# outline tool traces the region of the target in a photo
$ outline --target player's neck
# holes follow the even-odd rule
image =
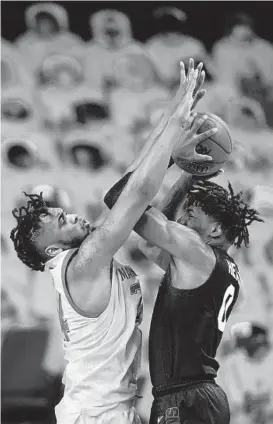
[[[230,246],[230,243],[226,242],[228,241],[215,239],[209,238],[205,243],[209,245],[213,248],[214,247],[223,250],[227,252]]]

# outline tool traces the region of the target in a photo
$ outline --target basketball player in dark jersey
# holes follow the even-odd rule
[[[238,297],[241,283],[238,267],[227,253],[232,244],[238,247],[249,244],[248,226],[254,221],[261,221],[256,211],[250,208],[242,199],[242,193],[235,195],[229,183],[229,191],[210,181],[195,181],[194,177],[184,172],[173,187],[158,209],[152,208],[146,211],[133,229],[147,241],[141,241],[139,247],[146,256],[166,271],[160,285],[153,313],[149,338],[149,362],[154,400],[151,415],[150,424],[164,423],[173,424],[228,424],[230,420],[229,406],[225,393],[215,382],[219,365],[215,357],[226,323]],[[121,187],[119,182],[105,197],[106,204],[111,207],[111,200],[116,198]]]
[[[215,357],[228,318],[238,298],[241,282],[238,267],[228,253],[228,249],[233,245],[240,247],[243,243],[247,246],[249,242],[248,226],[254,221],[262,221],[255,210],[250,208],[242,199],[242,192],[235,195],[230,183],[227,190],[208,180],[197,180],[191,175],[184,172],[157,209],[153,207],[146,211],[133,229],[144,238],[139,247],[146,256],[166,271],[160,285],[153,313],[149,338],[149,362],[154,400],[151,413],[150,424],[228,424],[230,420],[228,400],[224,392],[215,382],[219,365]],[[111,208],[126,184],[130,171],[105,195],[105,203]]]

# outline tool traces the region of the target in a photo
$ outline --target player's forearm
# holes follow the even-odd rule
[[[170,111],[166,111],[163,115],[158,123],[149,136],[138,156],[134,161],[129,167],[126,172],[133,172],[141,163],[147,155],[152,146],[153,146],[166,127],[171,116],[171,112]]]
[[[106,194],[104,198],[104,202],[110,210],[115,204],[121,194],[129,179],[132,174],[132,172],[127,172],[118,182],[114,184],[111,188]],[[171,157],[168,166],[168,168],[172,167],[174,163],[173,159]]]
[[[156,208],[163,213],[169,220],[175,220],[176,215],[178,208],[185,199],[190,188],[192,184],[192,176],[186,172],[182,171],[182,173],[180,177],[167,193],[160,203]]]
[[[128,191],[136,189],[144,190],[151,199],[155,196],[162,182],[170,160],[170,158],[174,145],[177,141],[177,137],[181,130],[178,119],[176,118],[171,118],[162,134],[158,138],[141,163],[132,174],[128,181],[126,188]]]

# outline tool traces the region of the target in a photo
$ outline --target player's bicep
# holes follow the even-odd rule
[[[138,234],[151,244],[167,252],[174,257],[192,260],[195,258],[197,262],[201,262],[200,257],[205,258],[208,256],[208,248],[196,232],[176,222],[170,221],[159,211],[152,207],[141,219],[135,228],[137,229]],[[192,253],[194,250],[194,256]]]
[[[87,274],[96,275],[101,268],[109,264],[115,254],[125,242],[137,221],[143,213],[148,204],[148,200],[145,198],[139,198],[136,194],[133,199],[128,196],[121,196],[119,200],[108,214],[108,215],[100,226],[84,240],[80,247],[77,255],[74,261],[74,267],[76,274],[81,273],[83,277]]]
[[[139,243],[138,247],[147,258],[148,259],[153,262],[166,272],[170,262],[170,253],[163,250],[158,247],[155,246],[142,239]]]

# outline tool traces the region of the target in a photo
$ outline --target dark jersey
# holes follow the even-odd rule
[[[216,264],[208,280],[200,287],[190,290],[177,289],[171,285],[171,272],[169,268],[163,278],[158,292],[151,323],[149,339],[149,360],[151,380],[154,387],[166,384],[178,383],[182,381],[198,378],[202,379],[208,376],[216,377],[219,365],[215,358],[216,352],[222,337],[225,325],[239,294],[239,284],[240,278],[238,269],[232,258],[222,250],[215,248]]]

